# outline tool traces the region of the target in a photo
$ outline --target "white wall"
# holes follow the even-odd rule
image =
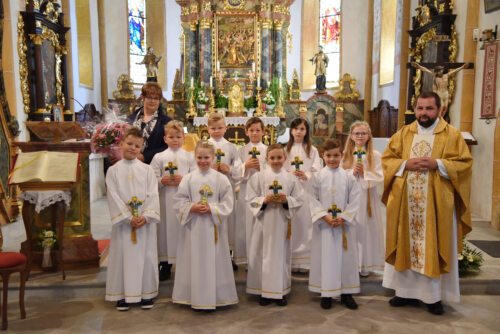
[[[379,44],[375,43],[373,45],[372,55],[374,60],[372,64],[374,68],[372,69],[374,73],[372,77],[372,95],[370,109],[373,109],[378,103],[382,99],[389,101],[390,104],[398,109],[399,101],[400,76],[401,68],[405,69],[407,59],[401,59],[401,36],[408,36],[407,33],[402,31],[403,14],[402,12],[403,0],[397,0],[396,38],[395,48],[394,71],[394,82],[380,86],[379,82],[380,78],[379,63],[380,65],[380,48]],[[381,0],[374,0],[374,13],[381,12]],[[374,39],[380,40],[381,27],[374,27]],[[374,19],[374,24],[379,24],[375,21]]]
[[[19,56],[17,50],[17,28],[19,11],[25,11],[25,2],[22,0],[4,1],[4,29],[3,34],[2,67],[5,83],[6,95],[11,114],[16,116],[21,132],[18,138],[19,141],[27,141],[29,138],[28,132],[25,126],[25,122],[27,119],[27,114],[24,113],[24,108],[21,90],[19,68]]]
[[[90,20],[90,25],[92,48],[93,74],[93,86],[92,88],[81,86],[79,80],[78,40],[77,35],[77,20],[75,6],[75,0],[71,0],[69,10],[70,16],[69,20],[71,30],[67,33],[71,35],[71,51],[73,79],[73,93],[69,95],[83,105],[87,103],[92,103],[96,105],[97,110],[102,110],[101,99],[101,81],[99,45],[99,31],[97,5],[97,0],[89,0]],[[80,105],[70,99],[70,103],[72,103],[74,112],[83,109]]]
[[[484,120],[480,120],[482,86],[484,66],[484,62],[485,50],[479,50],[481,43],[477,43],[475,70],[474,104],[473,109],[473,134],[478,141],[478,145],[472,147],[472,152],[474,161],[473,170],[473,178],[471,200],[472,213],[487,220],[490,220],[492,207],[492,200],[493,174],[494,133],[496,123],[496,119],[492,119],[490,125]],[[500,24],[500,11],[496,11],[488,14],[484,14],[484,2],[480,0],[479,29],[481,30],[494,28],[495,24]],[[500,69],[497,69],[496,109],[498,114],[500,103]],[[500,59],[497,59],[497,65],[500,66]]]
[[[106,65],[108,90],[108,97],[113,98],[112,92],[116,90],[118,77],[122,74],[128,74],[129,70],[128,69],[128,26],[127,5],[127,1],[123,0],[119,1],[113,0],[98,0],[100,1],[104,1],[104,12],[106,13],[105,22]]]
[[[166,21],[165,19],[166,50],[164,50],[164,55],[162,60],[165,59],[166,63],[166,87],[163,87],[164,95],[168,100],[172,99],[172,87],[175,76],[176,69],[180,70],[181,52],[180,48],[181,44],[179,38],[182,32],[180,16],[181,16],[181,7],[173,0],[165,0],[165,6],[166,14],[165,12]]]

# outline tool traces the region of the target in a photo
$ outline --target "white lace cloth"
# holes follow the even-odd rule
[[[35,210],[38,214],[44,209],[59,201],[64,201],[67,207],[71,206],[70,205],[71,199],[71,191],[53,190],[45,190],[43,191],[26,191],[21,194],[20,198],[32,204],[35,204]]]
[[[245,125],[247,121],[250,117],[225,117],[225,122],[227,126],[240,126]],[[276,127],[280,124],[280,118],[278,117],[260,117],[264,124],[266,126],[270,125]],[[200,126],[207,125],[208,119],[208,117],[195,117],[193,121],[193,124],[195,127]]]

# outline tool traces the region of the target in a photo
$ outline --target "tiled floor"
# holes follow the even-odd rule
[[[240,302],[237,306],[222,309],[210,314],[193,312],[189,308],[173,305],[170,300],[172,281],[160,283],[160,295],[153,310],[146,311],[136,308],[124,313],[114,310],[113,304],[103,301],[105,274],[105,269],[70,271],[66,280],[62,282],[60,273],[33,274],[30,279],[26,296],[27,319],[21,321],[16,304],[17,296],[17,277],[13,277],[9,294],[9,333],[69,333],[130,333],[135,332],[160,333],[211,333],[215,332],[234,333],[252,333],[256,332],[277,333],[330,333],[340,331],[344,333],[434,333],[500,333],[500,319],[498,315],[500,304],[500,259],[484,254],[485,263],[480,274],[461,279],[462,300],[460,304],[446,305],[446,314],[441,317],[432,316],[422,308],[410,307],[399,309],[391,308],[387,303],[389,291],[380,286],[381,277],[377,275],[362,280],[363,295],[356,298],[360,305],[359,311],[349,311],[337,303],[329,312],[319,308],[319,299],[307,291],[307,276],[295,276],[288,306],[284,308],[273,306],[261,307],[254,298],[244,293],[245,273],[242,267],[236,274],[236,278]],[[107,239],[110,233],[109,217],[105,198],[92,203],[92,232],[95,239]],[[18,250],[20,244],[25,238],[23,225],[20,221],[3,228],[5,241],[3,250]],[[488,223],[474,220],[474,230],[468,238],[478,240],[500,240],[500,232],[490,228]]]

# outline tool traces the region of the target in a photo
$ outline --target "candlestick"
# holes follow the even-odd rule
[[[190,87],[193,88],[194,86],[194,79],[195,78],[191,77]]]

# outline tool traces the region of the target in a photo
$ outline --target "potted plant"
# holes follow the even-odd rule
[[[228,107],[228,98],[225,96],[219,93],[218,92],[215,98],[215,107],[218,111],[220,113],[224,115]]]
[[[255,96],[252,95],[244,99],[244,106],[247,112],[247,116],[251,117],[257,106],[257,101],[255,97]]]

